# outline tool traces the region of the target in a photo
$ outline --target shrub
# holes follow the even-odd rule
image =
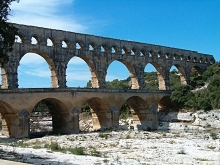
[[[101,152],[100,152],[95,149],[94,149],[90,151],[90,155],[92,156],[101,157]]]
[[[57,142],[51,142],[51,145],[50,143],[49,148],[53,151],[57,151],[61,150],[61,147],[59,146]]]
[[[73,154],[78,155],[85,155],[85,150],[84,152],[85,148],[83,147],[77,147],[73,148],[68,148],[67,150]]]
[[[211,134],[210,132],[210,135],[214,141],[215,140],[219,138],[218,137],[217,133],[212,132]]]
[[[99,136],[99,137],[107,139],[109,135],[109,134],[100,133]]]

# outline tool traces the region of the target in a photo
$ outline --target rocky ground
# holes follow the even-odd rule
[[[202,133],[198,132],[192,133],[174,133],[137,131],[107,132],[100,132],[74,135],[52,136],[47,136],[42,138],[21,140],[14,142],[6,143],[3,138],[0,147],[0,155],[1,159],[5,159],[41,165],[57,164],[62,165],[69,165],[78,164],[82,165],[91,164],[116,164],[133,165],[156,164],[154,165],[163,164],[186,164],[190,165],[194,164],[203,165],[220,165],[220,134],[218,129],[215,133]]]
[[[220,129],[219,128],[220,110],[208,112],[200,111],[195,113],[191,112],[178,113],[174,112],[166,113],[161,113],[159,116],[159,129],[170,129],[170,132],[161,132],[135,131],[131,130],[117,131],[93,132],[79,134],[56,136],[46,136],[42,138],[17,140],[1,137],[0,144],[0,158],[17,161],[40,165],[47,165],[51,164],[56,165],[76,165],[99,164],[111,164],[116,165],[120,164],[129,165],[142,165],[147,164],[156,165],[165,164],[170,165],[179,164],[190,165],[194,164],[203,165],[220,165]],[[91,122],[88,118],[87,120],[81,120],[81,128],[83,131],[87,131],[91,130]],[[125,128],[128,126],[125,125],[120,128]],[[123,121],[119,123],[123,125]],[[209,132],[205,131],[209,128]]]

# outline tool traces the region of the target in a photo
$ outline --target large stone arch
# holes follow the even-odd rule
[[[96,70],[96,68],[94,62],[88,57],[84,55],[78,55],[74,57],[78,57],[84,61],[85,61],[85,62],[89,68],[91,75],[91,80],[92,88],[99,88],[99,79],[98,75],[99,76]],[[68,58],[68,62],[69,64],[70,60],[75,56],[72,56],[69,60]]]
[[[117,59],[110,61],[108,64],[107,69],[111,64],[112,63],[115,61],[118,61],[125,65],[128,70],[130,74],[131,82],[131,89],[139,89],[140,85],[139,87],[138,77],[135,71],[135,69],[133,63],[129,61],[122,59]]]
[[[179,73],[178,72],[178,76],[180,76],[180,80],[182,85],[185,85],[189,83],[189,75],[186,75],[189,73],[186,73],[186,69],[181,65],[176,63],[173,63],[169,68],[169,72],[172,66],[175,66],[176,67]]]
[[[194,69],[199,73],[197,74],[201,76],[205,70],[207,68],[204,68],[200,66],[195,64],[196,65],[192,65],[189,69],[191,73],[192,68],[193,69]]]
[[[30,129],[31,127],[31,122],[40,122],[43,124],[44,124],[43,118],[47,117],[48,118],[47,120],[51,122],[52,122],[52,130],[47,131],[49,132],[38,131],[43,134],[45,133],[62,134],[70,133],[75,130],[70,130],[71,126],[69,125],[71,122],[71,116],[69,111],[65,104],[59,100],[54,98],[44,98],[44,99],[36,101],[33,108],[30,113]],[[41,111],[36,111],[35,106],[40,102],[46,105],[49,111],[49,113],[44,109]],[[38,134],[36,130],[35,132],[30,132],[33,133],[34,135],[37,134]],[[38,121],[35,120],[36,117],[38,120]],[[39,120],[41,120],[42,118],[42,121]]]
[[[28,53],[34,53],[42,57],[47,63],[49,67],[51,74],[51,87],[54,88],[58,88],[59,86],[58,81],[57,72],[59,69],[54,62],[53,58],[50,57],[47,53],[37,50],[31,50],[24,52],[20,57],[19,62],[20,64],[20,62],[24,56]]]
[[[132,96],[127,99],[126,102],[130,107],[131,115],[132,113],[133,123],[134,127],[137,129],[143,130],[156,129],[153,122],[154,122],[155,118],[153,111],[152,111],[149,103],[140,97],[138,96]]]
[[[150,62],[146,64],[145,67],[149,64],[153,65],[157,72],[158,84],[159,85],[158,88],[160,90],[166,90],[165,79],[165,75],[163,70],[159,63],[155,62]]]
[[[97,97],[95,97],[88,99],[86,102],[90,108],[90,110],[92,114],[93,130],[101,129],[110,128],[113,126],[112,123],[112,116],[110,106],[103,100]]]
[[[158,109],[159,111],[163,111],[164,109],[164,111],[169,110],[172,108],[173,108],[177,105],[175,103],[171,101],[170,96],[164,96],[159,100],[158,105]]]
[[[9,104],[5,102],[0,100],[0,113],[1,123],[2,131],[1,129],[1,134],[5,136],[10,136],[11,134],[11,130],[13,129],[12,126],[12,122],[13,124],[15,117],[16,119],[16,114],[14,114],[12,108]]]

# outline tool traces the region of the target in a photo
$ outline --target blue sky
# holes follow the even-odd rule
[[[13,16],[9,18],[11,22],[64,30],[101,36],[121,39],[141,42],[197,51],[201,53],[213,54],[216,60],[220,62],[220,56],[219,52],[220,48],[220,0],[104,0],[31,0],[20,0],[19,3],[13,2],[11,6],[13,12]],[[19,87],[50,87],[50,73],[47,63],[39,55],[27,54],[22,59],[18,69]],[[67,75],[67,85],[77,87],[79,86],[84,87],[90,78],[90,74],[88,66],[81,60],[74,57],[68,66]],[[121,79],[127,78],[129,74],[126,68],[118,62],[114,62],[109,68],[107,74],[107,80],[112,80],[116,78]],[[153,70],[147,64],[146,71]],[[115,71],[114,67],[120,68],[121,72]]]

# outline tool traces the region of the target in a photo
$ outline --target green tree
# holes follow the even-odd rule
[[[177,87],[171,94],[170,99],[171,97],[171,101],[177,102],[179,107],[183,107],[187,101],[191,98],[192,98],[193,94],[191,91],[193,88],[192,86],[188,85],[184,85]]]
[[[216,63],[208,67],[206,71],[204,72],[202,76],[204,81],[206,81],[210,78],[215,75],[220,75],[220,62],[216,62]]]
[[[19,0],[1,0],[0,3],[0,61],[1,65],[2,65],[9,60],[8,59],[7,53],[13,50],[12,47],[14,43],[15,37],[16,32],[17,34],[17,28],[15,28],[12,24],[7,22],[8,21],[8,17],[10,14],[11,10],[9,6],[10,6],[13,1],[15,1],[19,2]]]
[[[157,72],[146,72],[144,73],[145,85],[144,87],[145,89],[158,90],[158,85],[159,87],[158,83]]]
[[[181,86],[180,76],[176,74],[178,74],[178,71],[175,69],[174,69],[169,73],[170,85],[170,89],[173,90],[178,87]]]

